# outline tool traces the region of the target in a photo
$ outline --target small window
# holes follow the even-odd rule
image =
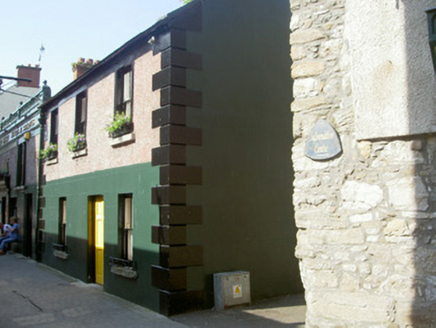
[[[66,244],[66,198],[60,198],[59,201],[59,222],[58,239],[58,243],[65,246]]]
[[[76,114],[75,129],[75,133],[77,134],[81,134],[86,135],[86,131],[87,109],[87,94],[85,90],[84,92],[80,93],[76,98]]]
[[[133,215],[132,198],[132,194],[125,194],[119,196],[119,223],[120,221],[119,230],[119,237],[121,252],[122,259],[127,260],[133,260]]]
[[[50,143],[53,144],[57,144],[58,142],[58,109],[56,109],[51,112],[50,123]]]
[[[16,185],[19,186],[23,186],[25,185],[26,171],[26,143],[24,142],[18,145],[17,164],[17,180]]]
[[[133,111],[133,70],[131,64],[117,71],[116,75],[115,98],[115,113],[126,114],[124,115],[132,117]]]

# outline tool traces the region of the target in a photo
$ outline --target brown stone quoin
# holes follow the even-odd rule
[[[186,127],[186,106],[200,110],[202,106],[202,92],[187,89],[186,80],[186,73],[188,69],[201,70],[201,55],[190,53],[186,48],[186,34],[188,30],[201,31],[201,3],[192,12],[192,17],[176,19],[169,24],[167,32],[162,34],[157,41],[154,53],[161,53],[161,71],[153,75],[153,91],[160,90],[161,98],[161,107],[153,112],[153,127],[160,130],[160,147],[152,150],[152,166],[160,166],[160,186],[153,188],[152,193],[152,203],[159,205],[160,215],[160,225],[152,228],[152,242],[160,245],[159,265],[152,267],[152,285],[160,289],[160,314],[171,315],[185,312],[190,309],[201,307],[203,303],[203,291],[196,291],[188,290],[187,283],[187,267],[203,265],[203,250],[201,245],[187,245],[187,230],[190,224],[202,224],[202,206],[189,206],[186,202],[186,185],[202,185],[202,168],[186,166],[186,147],[191,146],[202,146],[202,129]]]

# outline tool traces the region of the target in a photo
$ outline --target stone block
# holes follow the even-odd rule
[[[324,62],[319,60],[306,60],[302,61],[299,61],[293,64],[292,67],[292,72],[291,74],[294,79],[314,76],[318,76],[324,72],[326,68],[326,66]]]
[[[397,209],[401,210],[412,211],[410,210],[426,211],[429,205],[428,202],[429,193],[426,188],[420,177],[404,177],[406,178],[392,180],[387,182],[388,193],[389,197],[389,203]]]
[[[355,181],[346,181],[343,186],[341,190],[341,194],[344,202],[344,205],[348,210],[367,211],[381,203],[383,199],[383,191],[380,186],[363,182]]]
[[[383,149],[372,165],[372,166],[376,167],[383,166],[386,161],[388,161],[389,165],[393,165],[397,164],[402,166],[411,165],[421,164],[425,162],[422,152],[412,150],[416,147],[417,141],[412,141],[408,142],[402,141],[394,141],[388,143]]]
[[[344,274],[343,275],[340,284],[340,288],[345,291],[349,291],[351,292],[357,290],[359,290],[359,280],[356,276],[346,273]]]
[[[291,105],[291,108],[293,112],[301,112],[307,110],[313,109],[327,104],[327,101],[325,97],[321,95],[318,96],[301,99],[295,99]]]
[[[349,221],[352,223],[360,223],[369,222],[373,220],[373,217],[372,213],[363,213],[365,214],[361,214],[353,215],[349,217]]]
[[[304,272],[304,274],[306,278],[306,283],[312,288],[325,288],[323,287],[332,288],[336,288],[339,286],[339,282],[338,278],[336,274],[333,270],[308,270]]]
[[[299,44],[303,44],[314,41],[319,40],[324,38],[324,36],[321,30],[315,29],[309,29],[305,30],[298,30],[292,33],[291,32],[290,41],[291,45]]]
[[[306,52],[304,46],[298,45],[296,45],[291,47],[291,56],[292,60],[296,61],[305,58],[306,54]]]
[[[415,224],[412,224],[412,229],[405,220],[396,219],[389,222],[388,223],[384,230],[384,234],[390,236],[411,236],[413,233],[416,226]]]
[[[324,240],[320,231],[312,230],[299,230],[297,234],[297,240],[299,245],[309,245],[324,244]]]
[[[313,229],[344,229],[348,226],[347,222],[343,219],[335,216],[331,216],[326,213],[327,209],[315,208],[317,209],[310,209],[300,210],[296,213],[295,217],[296,223],[298,228]],[[316,220],[312,219],[316,216]]]
[[[365,236],[362,230],[358,228],[352,229],[336,230],[328,231],[324,231],[320,234],[324,236],[325,243],[331,245],[346,245],[363,244],[365,240]]]
[[[436,277],[436,251],[434,248],[430,248],[421,246],[416,248],[413,254],[413,259],[415,262],[416,267],[420,268],[424,274],[430,277]],[[436,289],[433,292],[435,299],[436,297]]]
[[[295,79],[293,86],[293,96],[296,98],[302,98],[311,97],[319,95],[321,84],[319,79],[314,78],[310,77],[310,78]]]
[[[363,291],[352,291],[354,292],[339,291],[335,292],[330,290],[329,292],[318,291],[311,297],[316,301],[309,305],[315,315],[329,319],[333,319],[351,322],[354,324],[363,323],[382,323],[387,324],[391,322],[395,315],[394,301],[387,297],[373,294]]]
[[[304,258],[302,262],[301,267],[302,269],[323,270],[334,270],[336,265],[336,263],[328,259],[326,260],[321,259],[320,257],[315,257],[317,258]]]

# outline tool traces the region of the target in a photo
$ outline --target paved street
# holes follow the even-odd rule
[[[301,295],[262,302],[247,308],[240,308],[220,312],[212,310],[196,312],[167,318],[158,314],[114,296],[104,293],[99,285],[86,284],[24,257],[18,254],[10,254],[0,257],[0,328],[31,327],[57,328],[62,327],[130,327],[230,327],[304,327],[304,318],[305,308]]]
[[[246,328],[250,327],[275,328],[304,328],[304,326],[306,308],[303,295],[296,295],[277,298],[259,302],[249,307],[243,307],[230,309],[223,311],[217,311],[213,309],[185,314],[171,317],[171,319],[184,324],[188,326],[197,328],[208,327],[230,328],[239,327]]]

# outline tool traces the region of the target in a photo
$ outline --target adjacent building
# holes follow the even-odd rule
[[[22,65],[17,66],[17,77],[5,78],[6,77],[0,78],[0,118],[3,120],[11,113],[17,109],[21,104],[27,101],[39,92],[40,84],[40,75],[41,69],[38,65],[32,66],[29,64],[28,66]]]
[[[47,156],[42,162],[38,223],[38,257],[43,263],[84,281],[103,285],[105,291],[168,315],[206,306],[213,306],[213,273],[242,270],[250,273],[252,298],[257,299],[302,291],[297,260],[294,256],[296,232],[293,217],[291,156],[292,138],[290,105],[292,97],[290,77],[289,34],[290,13],[288,0],[208,0],[193,2],[168,15],[85,72],[42,106],[44,128],[48,133],[44,146]]]
[[[7,223],[10,216],[17,216],[22,227],[21,233],[22,237],[21,249],[24,255],[31,257],[35,254],[36,232],[36,214],[38,194],[38,153],[40,146],[41,127],[40,122],[40,105],[50,97],[50,89],[45,82],[41,89],[39,85],[41,68],[37,66],[33,67],[29,66],[17,66],[17,82],[4,79],[2,85],[2,92],[0,96],[0,113],[2,117],[0,125],[0,214],[2,223]]]

